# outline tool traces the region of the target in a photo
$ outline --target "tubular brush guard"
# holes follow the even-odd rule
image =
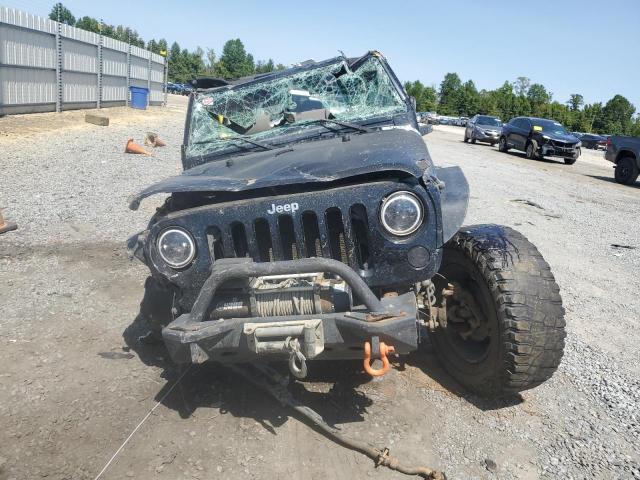
[[[220,259],[213,263],[210,276],[205,282],[190,312],[183,314],[164,328],[162,332],[163,338],[173,360],[178,363],[200,363],[210,360],[221,362],[239,362],[267,356],[272,360],[288,358],[290,341],[296,337],[309,358],[320,359],[338,359],[363,358],[363,347],[365,342],[376,336],[388,345],[393,345],[397,354],[405,354],[417,349],[418,340],[417,317],[417,308],[414,295],[409,293],[395,297],[378,299],[358,274],[348,266],[336,260],[323,258],[309,258],[287,261],[256,263],[249,259]],[[351,288],[354,298],[362,302],[363,306],[353,307],[351,311],[306,315],[213,319],[208,319],[210,306],[219,287],[229,280],[246,279],[264,276],[321,272],[332,273],[342,278]],[[269,339],[267,344],[256,345],[256,339]]]

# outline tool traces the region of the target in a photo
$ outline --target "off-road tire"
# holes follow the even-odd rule
[[[437,327],[431,336],[436,354],[446,370],[464,387],[483,396],[496,397],[507,395],[535,387],[549,379],[557,369],[563,355],[565,332],[564,312],[558,286],[548,264],[534,245],[518,232],[510,228],[496,225],[477,225],[462,228],[445,246],[441,274],[446,277],[453,272],[466,270],[477,284],[479,306],[486,315],[487,322],[492,328],[488,336],[487,356],[478,362],[469,362],[450,345],[451,321],[446,328]],[[438,289],[437,277],[433,277]]]
[[[627,185],[630,185],[634,183],[638,177],[640,172],[636,160],[630,156],[626,156],[619,159],[615,167],[614,175],[616,182]]]
[[[505,137],[501,137],[498,144],[498,150],[501,152],[506,153],[510,150],[509,149],[507,146],[506,139]]]

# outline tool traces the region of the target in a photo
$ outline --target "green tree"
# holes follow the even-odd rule
[[[235,78],[250,75],[254,73],[255,67],[252,54],[247,54],[244,45],[240,39],[236,38],[228,41],[224,44],[219,63],[221,63],[220,71],[225,74],[224,78]]]
[[[523,76],[517,77],[515,84],[514,85],[516,95],[521,96],[526,96],[527,93],[530,87],[530,78]]]
[[[57,3],[53,5],[53,6],[49,16],[50,19],[65,24],[72,26],[76,25],[76,19],[69,9],[68,9],[61,3]]]
[[[535,83],[530,86],[527,92],[527,98],[531,106],[532,115],[537,116],[542,115],[544,110],[544,106],[550,103],[552,96],[546,89],[543,85]]]
[[[569,99],[567,103],[568,104],[571,111],[578,111],[584,104],[584,97],[580,94],[571,94]]]
[[[266,61],[258,61],[255,66],[255,73],[267,73],[275,70],[275,66],[273,61],[271,58]]]
[[[404,84],[405,92],[416,99],[416,110],[420,112],[427,111],[435,111],[437,104],[437,93],[435,87],[425,86],[419,81],[407,82]]]
[[[594,129],[602,133],[619,134],[629,134],[632,130],[632,119],[635,112],[635,108],[623,95],[616,95],[610,99],[602,109],[601,113],[594,122]]]
[[[459,90],[455,100],[456,108],[456,113],[460,115],[472,116],[479,112],[479,94],[473,80],[467,80]]]
[[[447,73],[440,85],[439,98],[438,112],[442,114],[458,114],[457,110],[459,106],[458,99],[462,83],[457,73]]]
[[[100,33],[101,28],[100,23],[97,19],[88,16],[84,16],[76,21],[75,27],[96,33]]]

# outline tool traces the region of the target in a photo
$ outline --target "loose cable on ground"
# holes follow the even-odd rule
[[[446,480],[445,473],[425,467],[409,467],[401,464],[398,459],[390,456],[387,448],[380,450],[365,443],[347,437],[326,423],[320,415],[312,409],[299,403],[291,394],[282,380],[275,374],[271,375],[270,369],[263,367],[256,366],[262,375],[261,379],[257,373],[253,373],[247,368],[230,364],[227,368],[240,375],[259,388],[270,394],[283,405],[288,406],[310,421],[328,437],[344,447],[362,453],[376,462],[376,466],[384,466],[404,474],[419,476],[426,479],[439,480]],[[265,382],[265,377],[274,383]]]
[[[190,369],[190,367],[184,370],[184,371],[176,381],[168,390],[163,396],[149,411],[145,416],[133,430],[104,466],[100,472],[97,475],[94,480],[98,480],[104,473],[117,456],[124,448],[136,432],[143,424],[149,417],[153,412],[168,396],[173,390],[181,381]]]

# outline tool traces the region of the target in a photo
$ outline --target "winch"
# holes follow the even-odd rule
[[[327,313],[344,312],[349,310],[352,304],[352,297],[350,289],[347,283],[339,279],[325,278],[322,273],[312,273],[310,274],[296,274],[265,276],[252,279],[246,288],[226,292],[221,291],[214,301],[209,317],[212,320],[227,318],[266,317],[304,315]]]

